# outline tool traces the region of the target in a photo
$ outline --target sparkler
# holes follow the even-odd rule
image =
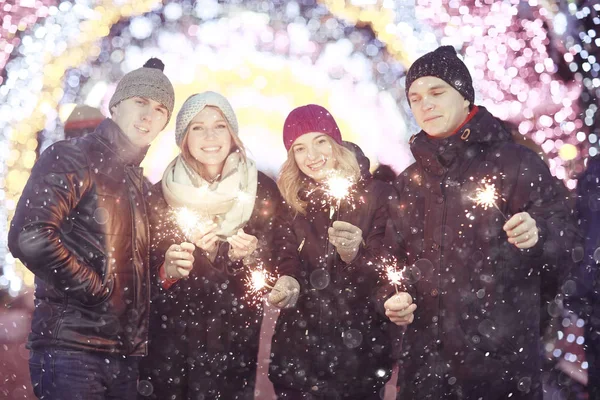
[[[269,289],[273,290],[275,288],[269,283],[276,280],[276,277],[266,271],[262,265],[255,268],[250,268],[245,283],[246,281],[247,292],[245,297],[253,304],[259,304],[262,300],[264,290]]]
[[[178,209],[173,212],[175,221],[183,233],[189,240],[193,240],[195,236],[205,231],[210,222],[207,218],[204,218],[201,214],[186,207],[183,207]]]
[[[334,206],[330,208],[330,219],[333,217],[334,213],[340,209],[341,200],[347,197],[350,193],[351,188],[354,184],[354,180],[350,177],[344,176],[338,171],[334,171],[325,181],[325,191],[326,195],[335,200]]]
[[[399,270],[397,267],[397,261],[395,257],[392,256],[388,258],[381,258],[382,272],[382,278],[387,280],[390,284],[394,285],[395,290],[397,295],[399,292],[399,285],[404,291],[403,284],[404,276],[404,272],[405,268]]]
[[[481,206],[485,210],[491,207],[493,207],[497,209],[505,219],[507,219],[506,215],[503,213],[497,205],[496,202],[500,197],[498,194],[494,184],[483,181],[483,187],[480,187],[475,190],[475,197],[470,197],[470,199],[476,203],[476,206]]]
[[[398,286],[402,284],[403,275],[403,271],[398,271],[395,266],[386,266],[386,276],[390,283],[391,284],[393,284],[396,292],[397,295],[399,292]]]

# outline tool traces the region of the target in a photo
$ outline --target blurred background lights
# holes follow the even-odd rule
[[[519,141],[525,137],[536,152],[544,152],[552,173],[573,190],[587,158],[598,154],[598,96],[600,92],[599,16],[600,6],[596,1],[567,2],[554,0],[460,2],[449,0],[321,0],[313,2],[215,1],[100,0],[94,1],[20,0],[11,4],[1,3],[0,19],[0,161],[0,228],[6,233],[14,207],[38,153],[63,136],[64,123],[77,103],[99,108],[107,115],[107,103],[119,78],[154,55],[162,58],[177,90],[176,109],[191,94],[208,89],[221,91],[231,100],[240,118],[241,136],[261,168],[274,176],[285,155],[280,136],[282,121],[293,107],[310,102],[322,103],[333,112],[347,138],[361,144],[375,168],[378,163],[390,164],[398,173],[413,161],[406,140],[418,130],[408,111],[403,84],[407,68],[418,57],[442,44],[454,45],[473,75],[477,102],[507,123]],[[176,153],[172,122],[150,150],[144,166],[151,180],[158,181],[165,166]],[[0,256],[4,261],[0,285],[14,291],[32,283],[32,278],[7,252],[5,235],[0,238]]]

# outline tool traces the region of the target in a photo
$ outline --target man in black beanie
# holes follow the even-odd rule
[[[416,60],[407,73],[406,92],[412,111],[422,130],[409,140],[416,162],[399,175],[394,184],[398,192],[399,203],[392,206],[392,216],[395,227],[398,256],[406,265],[406,293],[384,293],[381,301],[386,314],[392,322],[406,327],[399,364],[398,399],[542,399],[540,341],[540,290],[545,274],[564,274],[576,232],[571,212],[566,203],[568,195],[564,186],[551,175],[548,168],[536,153],[514,142],[502,123],[482,107],[475,106],[472,80],[467,68],[451,46],[444,46]]]
[[[134,399],[137,393],[138,361],[146,353],[150,288],[148,222],[144,198],[142,170],[139,166],[150,144],[165,127],[173,111],[174,97],[173,86],[163,72],[164,65],[157,59],[151,59],[144,66],[125,75],[120,81],[110,102],[111,117],[102,121],[92,134],[54,143],[38,159],[17,205],[8,238],[9,248],[13,255],[35,274],[35,308],[28,345],[31,351],[29,362],[31,379],[36,397],[46,400],[69,400]]]

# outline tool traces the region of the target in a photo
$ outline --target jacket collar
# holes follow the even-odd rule
[[[105,118],[96,129],[93,134],[101,142],[117,155],[122,160],[125,165],[130,165],[139,166],[146,155],[149,148],[149,146],[142,148],[135,146],[125,135],[118,125],[111,118]]]
[[[302,184],[298,196],[302,201],[308,201],[307,212],[313,212],[317,210],[327,210],[332,199],[326,195],[326,184],[317,182],[312,179],[302,175]],[[350,142],[344,141],[342,145],[354,153],[360,168],[360,177],[350,190],[350,194],[363,188],[372,180],[372,176],[370,172],[370,162],[360,147],[354,143]]]
[[[410,139],[410,148],[417,162],[424,171],[436,176],[443,176],[451,167],[457,159],[468,156],[467,149],[476,145],[490,145],[495,142],[511,141],[510,133],[505,129],[500,120],[496,119],[484,107],[480,106],[476,114],[464,123],[454,135],[443,139],[437,139],[429,136],[422,130]]]

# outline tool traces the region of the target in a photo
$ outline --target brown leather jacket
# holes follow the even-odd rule
[[[142,355],[146,353],[148,324],[149,292],[149,264],[148,224],[143,196],[144,179],[139,165],[147,150],[134,147],[112,120],[106,118],[93,134],[79,138],[55,143],[42,154],[34,167],[17,206],[8,237],[9,247],[13,255],[21,260],[36,276],[35,300],[36,304],[28,346],[35,349],[50,347],[114,353],[126,355]]]

